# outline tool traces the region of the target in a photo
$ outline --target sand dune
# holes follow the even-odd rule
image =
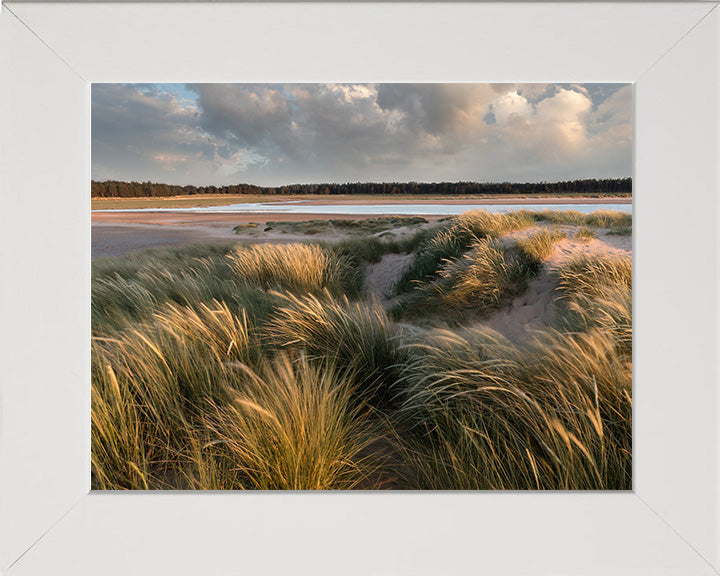
[[[599,230],[596,238],[586,241],[575,240],[574,236],[579,228],[575,226],[560,226],[559,228],[568,234],[568,238],[556,243],[541,272],[532,279],[526,292],[514,300],[508,308],[499,311],[480,322],[514,341],[526,339],[534,332],[546,329],[557,309],[557,270],[571,260],[581,255],[588,255],[608,253],[628,256],[632,256],[632,238],[628,236],[611,235],[604,231]],[[412,255],[387,254],[379,263],[369,266],[366,272],[366,283],[368,294],[373,296],[388,310],[397,300],[390,297],[393,287],[412,259]],[[547,225],[540,222],[536,227],[514,232],[504,235],[501,239],[504,243],[511,244],[536,232]]]

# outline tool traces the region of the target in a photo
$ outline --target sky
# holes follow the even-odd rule
[[[632,85],[625,84],[132,84],[92,84],[92,180],[149,181],[198,186],[246,183],[267,186],[302,183],[475,181],[480,182],[548,182],[573,179],[630,177],[632,168]]]

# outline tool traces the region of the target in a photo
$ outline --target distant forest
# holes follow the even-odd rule
[[[499,195],[510,195],[514,194],[603,195],[631,194],[632,190],[632,178],[621,179],[591,179],[567,181],[551,183],[487,183],[465,182],[419,183],[414,182],[397,183],[296,184],[277,187],[263,187],[247,184],[242,184],[223,186],[182,186],[148,182],[92,181],[92,197],[167,197],[185,195],[223,194],[230,195],[470,195],[474,194]]]

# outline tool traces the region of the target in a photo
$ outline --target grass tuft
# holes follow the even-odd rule
[[[348,261],[330,254],[317,245],[295,244],[276,245],[272,244],[262,244],[238,249],[228,255],[229,266],[239,279],[267,290],[288,290],[303,293],[319,293],[326,289],[337,294],[360,289],[356,284],[356,272]]]
[[[410,291],[419,282],[426,282],[435,278],[444,262],[457,259],[478,240],[486,238],[496,238],[505,232],[530,226],[533,221],[530,213],[523,211],[493,214],[484,210],[474,210],[449,219],[438,224],[433,231],[417,246],[414,259],[396,284],[396,292],[399,294]]]
[[[332,360],[338,370],[348,371],[356,382],[355,392],[364,399],[371,399],[375,405],[382,405],[389,397],[397,376],[397,368],[402,359],[398,346],[399,332],[378,304],[352,303],[345,297],[335,300],[326,292],[322,299],[312,295],[300,297],[289,294],[282,295],[283,302],[269,323],[267,333],[271,341],[283,348],[300,349],[311,358]]]
[[[575,239],[582,242],[588,242],[597,236],[596,235],[595,232],[590,229],[586,227],[582,227],[577,231],[575,235]]]
[[[302,356],[294,361],[282,354],[272,362],[263,363],[256,371],[240,364],[235,366],[237,377],[243,384],[229,403],[223,406],[215,405],[205,419],[205,426],[214,440],[205,448],[220,468],[229,471],[240,486],[254,489],[303,490],[355,489],[376,471],[379,463],[368,454],[367,449],[373,439],[366,411],[351,399],[351,381],[344,371],[338,372],[332,364],[311,362]]]

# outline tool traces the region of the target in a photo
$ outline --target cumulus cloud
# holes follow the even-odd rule
[[[527,99],[516,91],[512,90],[497,97],[491,104],[490,108],[497,124],[505,124],[515,117],[519,117],[523,119],[527,119],[534,114],[533,108]]]
[[[457,180],[552,180],[569,178],[628,176],[631,168],[632,88],[609,85],[492,84],[293,84],[289,85],[203,84],[185,86],[183,96],[153,85],[93,85],[93,177],[164,181],[172,183],[217,184],[244,182],[272,185],[294,182],[415,180],[420,181]]]

